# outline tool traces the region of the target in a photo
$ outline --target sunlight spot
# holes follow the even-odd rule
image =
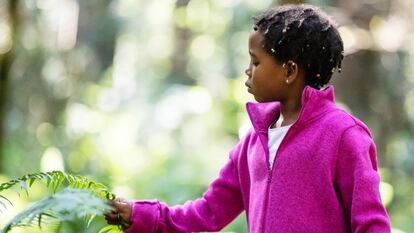
[[[209,25],[210,11],[210,6],[208,2],[206,1],[190,1],[187,6],[186,9],[187,10],[186,14],[187,26],[196,31],[202,31],[207,30]]]
[[[39,9],[46,10],[51,9],[56,2],[55,0],[36,0],[36,5]]]
[[[380,182],[380,191],[382,202],[383,203],[385,207],[389,205],[393,199],[394,194],[394,190],[393,186],[388,183],[384,182]]]
[[[386,20],[383,19],[378,16],[373,16],[369,24],[375,40],[378,47],[382,49],[390,52],[394,52],[399,49],[402,45],[404,41],[407,30],[405,22],[398,18],[394,16],[391,17]]]
[[[220,8],[225,7],[234,7],[238,5],[239,3],[240,5],[241,0],[213,0],[212,3],[216,5],[216,6]]]
[[[187,102],[189,111],[193,113],[199,114],[207,112],[210,110],[212,104],[212,100],[209,92],[204,88],[197,86],[198,87],[194,87],[189,90],[188,95]]]
[[[5,22],[1,22],[0,25],[0,32],[3,32],[1,33],[0,34],[0,54],[4,54],[8,52],[9,52],[12,47],[13,43],[10,33],[10,26]]]
[[[343,40],[344,47],[344,51],[346,55],[355,52],[356,48],[356,39],[353,33],[349,27],[345,26],[342,26],[338,28],[338,30]]]
[[[63,157],[59,149],[55,147],[51,147],[47,148],[43,155],[41,159],[40,167],[42,172],[47,172],[56,170],[63,171],[64,171],[64,168]]]
[[[51,124],[47,122],[43,122],[37,127],[36,132],[36,137],[40,144],[44,146],[46,146],[52,144],[53,138],[54,126]]]
[[[75,46],[77,37],[78,20],[79,14],[79,6],[77,2],[73,0],[61,0],[59,5],[58,12],[59,12],[57,36],[57,46],[58,50],[63,50],[63,51],[72,49]]]
[[[110,88],[106,88],[108,89],[103,89],[100,93],[98,99],[98,103],[99,109],[100,109],[107,112],[113,111],[120,105],[121,101],[121,97],[120,92],[117,91],[117,90]]]
[[[406,232],[396,228],[392,228],[391,231],[391,233],[406,233]]]
[[[114,193],[119,197],[121,197],[127,199],[133,198],[133,192],[130,187],[122,185],[123,186],[117,186],[113,187],[113,193]]]
[[[248,132],[252,127],[251,121],[246,117],[241,124],[238,131],[238,135],[239,139],[241,139],[245,136],[246,136]]]
[[[205,35],[204,35],[196,37],[192,42],[191,45],[191,52],[192,56],[193,56],[200,59],[206,59],[211,57],[214,53],[214,52],[216,45],[214,40],[211,36]]]
[[[90,111],[88,107],[82,104],[74,103],[68,107],[67,114],[67,129],[69,134],[75,135],[79,135],[85,133],[89,123],[89,119],[88,121]]]

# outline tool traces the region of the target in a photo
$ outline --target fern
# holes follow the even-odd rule
[[[101,229],[98,233],[119,233],[123,232],[122,229],[122,227],[114,225],[109,225]]]
[[[36,221],[39,228],[46,219],[54,219],[57,221],[72,221],[75,219],[83,218],[88,226],[97,214],[102,214],[109,209],[107,204],[101,205],[105,198],[111,200],[115,199],[115,195],[109,191],[105,185],[93,181],[83,176],[68,174],[61,171],[54,171],[50,172],[43,172],[24,175],[23,177],[0,184],[0,192],[11,189],[18,185],[28,196],[30,187],[37,181],[44,181],[46,185],[54,194],[35,203],[26,210],[20,213],[1,230],[0,233],[7,232],[13,227],[20,226],[26,227],[32,225]],[[122,232],[121,226],[107,226],[99,232],[109,232],[113,233]],[[4,196],[0,194],[0,212],[2,207],[6,208],[7,204],[13,205],[11,201]],[[69,187],[58,192],[63,185]],[[94,207],[100,206],[99,210]]]
[[[94,216],[100,214],[102,214],[110,209],[107,203],[102,199],[95,196],[90,192],[86,190],[75,189],[71,188],[66,188],[50,196],[45,198],[35,203],[17,215],[8,223],[5,226],[0,232],[4,233],[8,232],[11,228],[18,226],[27,227],[36,224],[41,228],[42,218],[52,218],[59,221],[75,221],[81,218],[88,218],[88,216]]]
[[[0,193],[3,191],[11,188],[18,184],[19,184],[21,189],[23,189],[28,195],[28,188],[32,186],[36,181],[45,181],[48,188],[50,188],[53,193],[56,193],[66,179],[68,186],[78,189],[87,189],[91,191],[95,195],[100,198],[115,199],[115,195],[109,191],[106,186],[100,183],[97,183],[85,177],[78,175],[74,175],[65,173],[61,171],[53,171],[51,172],[43,172],[31,174],[24,175],[23,177],[17,179],[11,180],[0,185]],[[4,200],[11,203],[5,196],[0,195],[0,205],[5,205]]]

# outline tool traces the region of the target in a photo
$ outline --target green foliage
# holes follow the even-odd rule
[[[68,171],[92,174],[102,182],[116,186],[129,195],[150,199],[155,197],[172,205],[199,197],[225,161],[229,149],[237,143],[239,133],[249,125],[244,103],[254,98],[246,92],[244,70],[249,62],[247,44],[253,16],[272,5],[295,1],[165,1],[117,1],[113,0],[101,1],[37,1],[43,4],[25,4],[32,1],[1,1],[2,16],[0,22],[9,30],[2,30],[5,40],[0,49],[2,71],[10,70],[0,77],[0,113],[0,150],[4,155],[0,161],[0,175],[15,177],[38,168],[42,161],[47,165],[55,165],[57,160],[48,160],[51,150]],[[344,41],[352,55],[344,60],[344,72],[333,79],[336,90],[336,99],[370,127],[376,143],[382,181],[388,182],[394,193],[388,201],[387,209],[394,227],[404,232],[413,232],[412,212],[414,187],[414,104],[413,78],[414,66],[414,47],[409,37],[414,29],[412,22],[412,0],[354,1],[355,8],[343,8],[350,1],[342,0],[314,0],[305,2],[316,4],[339,15]],[[248,232],[243,214],[223,232]],[[0,191],[0,212],[11,204]],[[56,26],[62,14],[50,14],[62,11],[70,23]],[[14,186],[20,189],[31,186],[29,179],[22,184],[19,180]],[[59,48],[59,41],[71,44],[73,48]],[[382,32],[395,32],[397,37],[384,37]],[[48,43],[51,37],[60,39],[53,43]],[[369,16],[359,14],[369,11]]]
[[[101,229],[98,233],[117,233],[122,232],[122,228],[121,228],[118,226],[113,225],[109,225]]]
[[[83,176],[68,174],[61,171],[55,171],[51,172],[43,172],[25,175],[23,177],[0,184],[0,192],[11,189],[17,185],[29,195],[29,188],[37,181],[44,181],[46,185],[54,194],[34,203],[25,210],[21,212],[8,223],[3,228],[0,233],[6,233],[14,227],[20,226],[24,227],[33,226],[35,222],[40,229],[46,219],[52,219],[57,222],[68,221],[74,221],[83,218],[88,226],[96,215],[101,215],[110,209],[107,202],[103,199],[115,199],[115,195],[110,192],[105,185],[93,181]],[[100,231],[102,232],[122,232],[120,226],[107,226]],[[0,206],[7,208],[6,202],[11,205],[13,204],[9,199],[0,194]],[[69,186],[59,191],[58,191],[63,185]]]
[[[88,224],[91,222],[95,215],[100,215],[111,209],[103,199],[97,197],[88,190],[83,190],[70,188],[66,188],[48,197],[36,202],[25,210],[21,212],[8,223],[5,226],[0,232],[5,233],[17,226],[27,227],[36,224],[41,228],[42,220],[45,218],[53,218],[59,221],[75,221],[79,219],[84,218]]]
[[[18,184],[28,195],[28,187],[30,187],[37,181],[42,181],[46,182],[46,186],[51,189],[52,193],[56,193],[63,183],[66,181],[68,186],[73,188],[80,189],[87,189],[91,191],[96,196],[100,198],[106,198],[111,200],[115,199],[115,195],[108,191],[107,187],[100,183],[95,182],[85,177],[78,175],[74,175],[65,173],[61,171],[54,171],[50,172],[43,172],[31,174],[27,174],[20,178],[11,180],[0,185],[0,192],[11,188]],[[1,199],[5,200],[11,203],[8,199],[0,195],[0,204],[4,205]]]

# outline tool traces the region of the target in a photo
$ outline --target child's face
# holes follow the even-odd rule
[[[264,35],[258,30],[253,29],[250,34],[249,39],[249,51],[251,58],[249,66],[245,72],[249,79],[244,83],[248,88],[248,92],[252,94],[257,102],[283,101],[286,98],[288,86],[286,83],[287,75],[287,70],[280,64],[268,53],[265,50],[262,46],[264,41]]]

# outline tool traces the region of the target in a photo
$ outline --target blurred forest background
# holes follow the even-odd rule
[[[241,0],[0,0],[0,183],[32,172],[58,170],[84,175],[107,185],[120,196],[128,198],[157,198],[172,205],[200,197],[227,159],[229,152],[249,125],[244,103],[254,99],[246,92],[244,71],[249,62],[247,43],[252,17],[271,6],[291,2],[306,2],[320,6],[336,19],[347,50],[342,72],[333,77],[337,101],[369,126],[377,144],[381,179],[381,194],[391,218],[394,233],[414,233],[414,225],[414,0],[323,0],[299,1]],[[37,186],[29,198],[11,197],[16,204],[14,208],[0,214],[0,226],[30,202],[47,194],[45,190]],[[247,232],[244,213],[222,231]],[[101,218],[88,232],[94,232],[105,224]],[[12,232],[25,232],[22,228]]]

